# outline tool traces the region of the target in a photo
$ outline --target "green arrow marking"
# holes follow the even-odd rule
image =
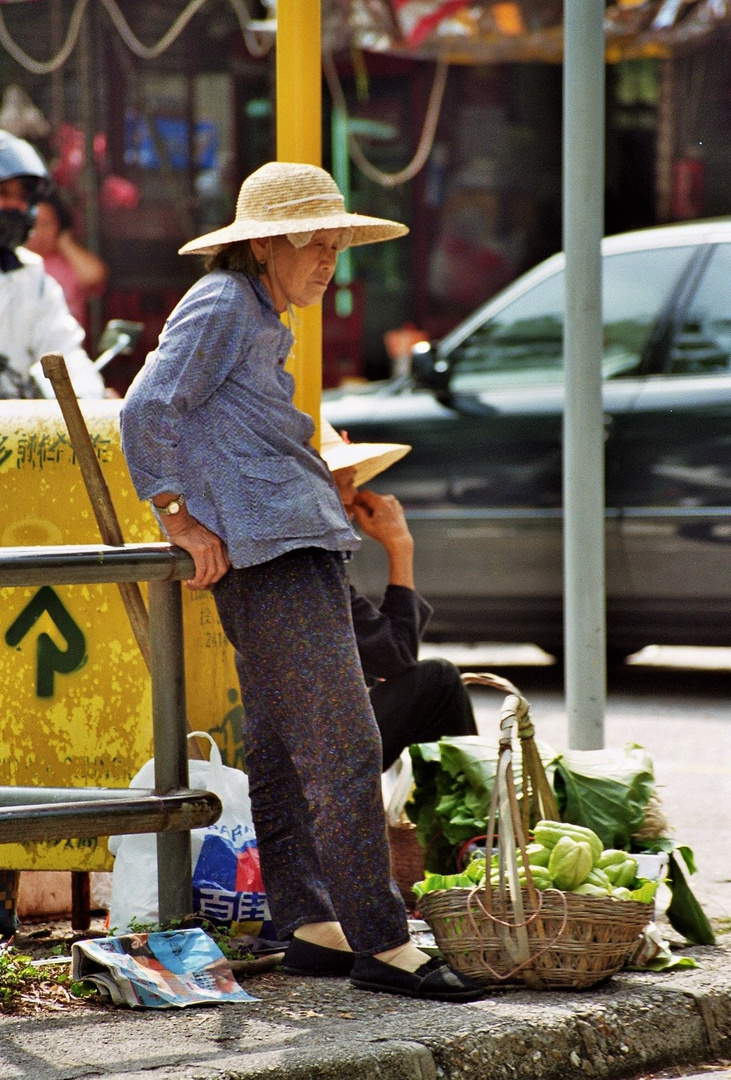
[[[54,677],[56,673],[68,674],[80,668],[86,660],[86,644],[84,634],[74,621],[53,589],[43,585],[5,633],[5,640],[8,646],[16,647],[46,611],[67,644],[66,650],[60,650],[46,632],[39,634],[37,646],[37,667],[36,688],[38,697],[52,697],[54,693]]]

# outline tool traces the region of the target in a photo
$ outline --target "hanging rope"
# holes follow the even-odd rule
[[[403,169],[395,173],[385,173],[367,160],[355,137],[348,128],[348,145],[351,158],[360,170],[369,178],[381,186],[391,188],[407,182],[414,178],[426,163],[432,148],[439,119],[448,72],[448,64],[440,59],[437,64],[421,136],[412,161]],[[331,54],[326,52],[323,56],[323,68],[334,105],[348,118],[347,102]]]
[[[46,75],[58,69],[66,62],[77,42],[84,13],[88,0],[77,0],[72,13],[66,38],[58,53],[48,61],[37,61],[22,50],[11,37],[6,25],[2,11],[2,6],[0,6],[0,43],[18,64],[35,75]]]
[[[412,180],[426,164],[434,142],[448,73],[448,63],[438,60],[421,136],[413,159],[405,168],[395,173],[385,173],[368,161],[354,135],[349,130],[348,145],[351,158],[363,174],[387,189]],[[85,10],[89,0],[75,0],[65,40],[55,56],[46,61],[38,61],[23,50],[13,39],[8,30],[0,3],[0,44],[18,64],[35,75],[46,75],[59,69],[67,61],[77,42]],[[154,45],[146,46],[136,37],[115,0],[100,0],[122,40],[129,50],[142,59],[156,59],[168,49],[208,0],[191,0],[165,33]],[[244,0],[229,0],[237,19],[248,50],[254,57],[263,57],[273,46],[273,36],[258,33]],[[323,54],[323,67],[334,105],[348,118],[346,99],[331,54]]]
[[[153,59],[158,57],[170,47],[198,11],[203,7],[207,0],[191,0],[162,37],[152,46],[145,46],[134,34],[115,0],[100,0],[125,45],[136,55],[142,59]],[[65,41],[56,55],[47,61],[39,61],[29,55],[14,41],[9,32],[0,6],[0,43],[17,63],[35,75],[45,75],[57,70],[67,61],[77,42],[85,9],[90,0],[77,0],[72,13]],[[255,25],[243,0],[229,0],[236,17],[249,52],[256,57],[263,57],[273,45],[273,36],[261,36],[254,30]]]
[[[114,0],[100,0],[125,45],[137,56],[142,59],[148,60],[157,58],[171,46],[193,16],[203,7],[207,0],[192,0],[176,19],[165,34],[152,46],[145,46],[133,33],[122,12]]]

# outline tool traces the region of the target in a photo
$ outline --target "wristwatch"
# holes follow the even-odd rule
[[[185,502],[185,497],[183,494],[179,494],[164,506],[157,506],[153,503],[154,507],[160,515],[165,516],[178,514]]]

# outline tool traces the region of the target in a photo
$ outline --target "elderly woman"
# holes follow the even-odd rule
[[[320,301],[334,272],[337,253],[350,245],[382,241],[405,234],[401,224],[345,212],[342,195],[329,174],[315,166],[269,162],[243,182],[233,224],[186,244],[180,252],[209,254],[208,273],[190,289],[167,320],[158,345],[130,388],[122,412],[122,444],[139,498],[151,500],[171,541],[190,552],[196,568],[190,588],[212,589],[223,628],[237,651],[245,718],[244,745],[254,819],[270,913],[281,938],[293,935],[284,968],[293,974],[348,974],[356,987],[442,1000],[472,1001],[482,993],[475,984],[419,950],[410,942],[405,909],[391,877],[380,784],[381,745],[354,641],[345,559],[358,543],[326,465],[310,444],[314,421],[293,406],[293,379],[284,366],[294,340],[281,315]]]

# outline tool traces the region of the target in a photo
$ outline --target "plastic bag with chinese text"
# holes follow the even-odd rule
[[[207,732],[191,732],[195,736],[210,741],[209,761],[190,760],[189,781],[191,788],[211,791],[218,795],[223,807],[220,818],[212,825],[190,831],[193,881],[193,913],[214,923],[230,926],[237,933],[274,937],[260,871],[258,848],[251,815],[247,775],[240,770],[223,765],[219,748]],[[120,934],[131,927],[158,923],[157,846],[155,833],[109,837],[109,849],[115,859],[109,925]],[[144,764],[130,783],[130,787],[154,788],[154,758]]]

